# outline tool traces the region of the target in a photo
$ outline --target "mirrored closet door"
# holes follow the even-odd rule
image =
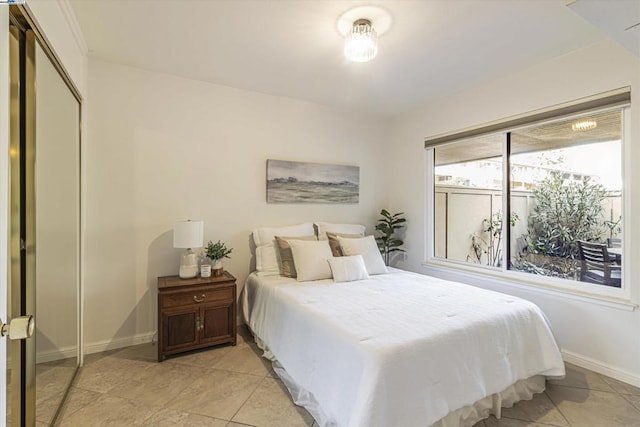
[[[75,373],[78,362],[78,310],[79,258],[79,104],[39,44],[35,45],[36,79],[35,205],[35,240],[36,254],[35,271],[37,323],[36,330],[36,421],[50,423]]]
[[[9,358],[8,365],[7,426],[52,425],[80,364],[80,106],[80,97],[40,35],[25,10],[16,8],[11,15],[11,59],[17,63],[11,65],[11,248],[12,268],[8,306],[9,318],[32,314],[35,319],[35,335],[22,341],[7,341]]]

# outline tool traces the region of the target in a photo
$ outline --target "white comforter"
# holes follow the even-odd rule
[[[369,280],[346,283],[323,281],[301,283],[280,277],[249,277],[244,296],[244,313],[251,329],[267,346],[293,380],[301,387],[312,394],[322,411],[322,424],[344,426],[429,426],[453,411],[504,390],[516,382],[537,375],[564,376],[564,365],[558,348],[543,314],[537,306],[519,298],[417,274],[395,270],[390,274],[374,276]]]

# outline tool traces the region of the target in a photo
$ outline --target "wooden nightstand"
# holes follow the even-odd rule
[[[236,345],[236,279],[229,273],[225,271],[222,276],[206,278],[181,279],[177,276],[158,277],[158,362],[162,361],[169,355],[220,344],[229,343]]]

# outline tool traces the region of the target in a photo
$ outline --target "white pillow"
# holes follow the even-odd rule
[[[327,241],[289,240],[297,273],[297,281],[308,281],[326,279],[332,278],[332,275],[328,260],[334,257]]]
[[[337,238],[340,243],[341,250],[345,256],[362,255],[368,274],[372,275],[388,273],[388,272],[378,248],[374,236],[370,235],[363,238],[345,238],[338,236]]]
[[[268,275],[275,274],[279,275],[280,271],[276,249],[273,245],[264,245],[266,246],[256,247],[256,271],[261,275]]]
[[[318,240],[328,240],[327,232],[342,234],[359,234],[364,235],[365,231],[365,226],[358,224],[339,224],[323,222],[315,222],[318,232]]]
[[[358,280],[365,280],[369,278],[362,255],[358,255],[352,256],[335,257],[328,260],[332,272],[333,278],[335,282],[346,282]]]
[[[314,234],[313,223],[304,223],[298,225],[283,227],[265,227],[254,230],[252,234],[254,242],[256,246],[256,270],[260,275],[275,274],[280,274],[277,246],[275,239],[275,235],[293,237],[306,236]]]

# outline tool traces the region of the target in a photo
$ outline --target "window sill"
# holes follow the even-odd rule
[[[523,280],[518,276],[525,273],[512,273],[492,268],[433,259],[422,263],[427,273],[449,280],[454,280],[473,285],[478,285],[482,282],[487,283],[485,279],[491,279],[491,284],[496,290],[504,292],[514,288],[524,291],[554,296],[608,307],[630,312],[635,310],[639,305],[626,298],[621,298],[613,296],[583,292],[573,289],[551,285],[534,280]]]

